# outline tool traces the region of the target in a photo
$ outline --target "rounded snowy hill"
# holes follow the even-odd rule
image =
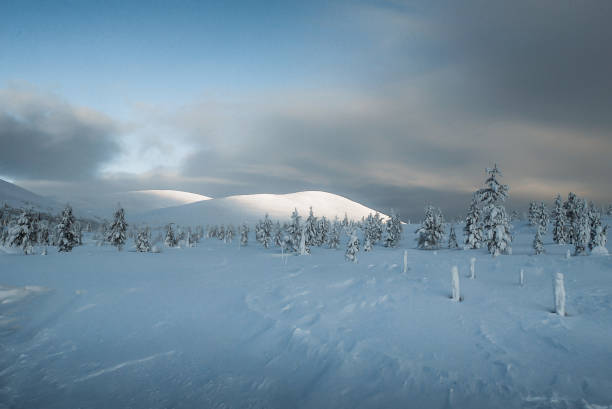
[[[272,219],[284,221],[289,220],[292,210],[297,209],[300,215],[306,217],[311,206],[316,217],[324,216],[332,220],[336,217],[342,219],[346,213],[348,219],[357,220],[377,211],[344,197],[323,191],[306,191],[289,194],[267,194],[239,195],[202,201],[180,206],[154,210],[135,216],[134,221],[145,222],[155,226],[173,222],[181,225],[212,224],[239,224],[244,222],[252,224],[263,218],[267,212]],[[387,216],[381,213],[381,217],[386,218]]]
[[[111,199],[114,203],[108,205],[114,206],[118,203],[129,212],[144,212],[162,208],[181,206],[187,204],[209,200],[212,198],[195,193],[172,190],[139,190],[112,194]]]

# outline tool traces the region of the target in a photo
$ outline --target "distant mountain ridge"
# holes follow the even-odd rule
[[[6,204],[12,207],[31,207],[38,210],[53,212],[57,211],[61,206],[56,202],[52,200],[36,194],[7,181],[0,179],[0,206]]]

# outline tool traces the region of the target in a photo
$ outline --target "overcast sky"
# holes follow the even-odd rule
[[[211,2],[197,1],[0,1],[0,177],[61,201],[135,189],[181,189],[214,197],[251,193],[285,193],[308,189],[334,192],[387,212],[392,206],[407,218],[419,216],[426,202],[436,205],[452,216],[464,212],[471,192],[484,182],[484,168],[498,162],[510,187],[511,207],[524,206],[527,200],[552,200],[555,194],[573,191],[602,203],[612,203],[612,2],[608,1],[345,1]]]

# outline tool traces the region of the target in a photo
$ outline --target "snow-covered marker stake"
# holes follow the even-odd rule
[[[566,259],[570,259],[571,257],[571,253],[569,249],[567,249],[566,255]]]
[[[520,270],[519,277],[519,284],[521,287],[524,286],[524,269],[521,268]]]
[[[471,279],[475,279],[475,264],[476,258],[472,257],[470,260],[470,277]]]
[[[566,295],[564,285],[564,274],[557,272],[553,282],[554,286],[555,313],[561,316],[565,316],[565,301]]]
[[[404,250],[403,263],[403,273],[407,273],[408,265],[408,255],[407,250]]]
[[[457,266],[453,266],[451,271],[452,275],[452,295],[451,297],[453,301],[457,301],[457,302],[461,301],[460,292],[460,288],[459,277],[458,268]]]

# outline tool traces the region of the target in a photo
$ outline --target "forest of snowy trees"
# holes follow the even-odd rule
[[[344,247],[346,261],[358,262],[358,252],[371,252],[378,246],[397,247],[402,239],[403,225],[398,214],[392,210],[389,217],[384,218],[377,212],[359,220],[350,220],[346,214],[342,220],[317,217],[311,206],[308,215],[300,215],[295,208],[287,222],[271,219],[267,214],[252,227],[245,223],[237,224],[186,227],[170,223],[163,227],[152,228],[146,225],[132,226],[128,224],[124,210],[119,204],[110,221],[97,222],[77,219],[69,205],[56,217],[26,209],[16,209],[5,205],[0,210],[0,244],[22,249],[24,254],[47,254],[47,247],[54,246],[60,252],[68,252],[83,243],[83,231],[90,233],[93,241],[99,245],[111,244],[121,251],[131,238],[136,252],[159,252],[164,248],[188,248],[198,245],[202,238],[217,239],[227,244],[237,241],[239,247],[249,246],[249,233],[253,230],[255,242],[265,249],[278,248],[282,254],[309,255],[312,247],[335,249]],[[608,227],[601,220],[603,214],[612,215],[612,204],[605,210],[573,193],[569,193],[565,202],[559,194],[554,201],[554,207],[550,212],[544,202],[529,204],[527,220],[534,229],[533,255],[545,252],[543,238],[551,224],[553,241],[557,244],[570,244],[574,246],[574,255],[595,254],[607,254],[606,246]],[[464,250],[486,248],[493,257],[503,254],[512,254],[513,227],[510,221],[519,219],[519,213],[515,211],[511,219],[504,205],[509,193],[509,187],[498,180],[503,176],[496,164],[487,170],[483,187],[475,191],[462,224],[463,236],[460,241]],[[440,209],[427,204],[422,224],[416,229],[417,248],[425,250],[435,250],[443,248],[456,249],[460,248],[454,223],[446,223]]]

